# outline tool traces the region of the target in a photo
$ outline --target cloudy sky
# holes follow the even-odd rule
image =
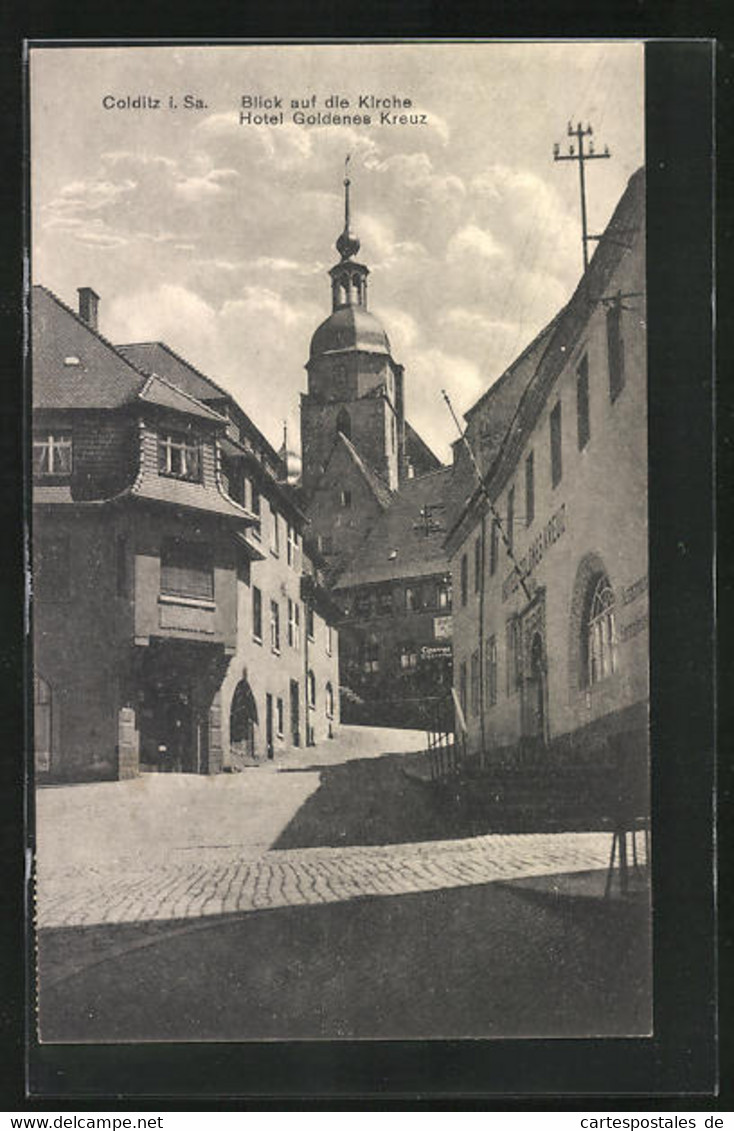
[[[591,122],[598,150],[608,143],[613,159],[587,165],[589,230],[602,231],[631,173],[643,162],[643,47],[635,43],[544,43],[254,45],[36,49],[31,50],[32,277],[75,307],[77,286],[90,285],[101,295],[100,330],[114,342],[162,339],[233,393],[277,447],[285,419],[294,440],[311,334],[330,311],[329,267],[338,259],[333,244],[343,225],[343,157],[351,155],[353,221],[371,277],[370,306],[386,327],[395,359],[406,368],[408,417],[443,459],[455,434],[439,391],[447,387],[459,412],[466,410],[571,295],[581,270],[578,167],[552,161],[553,142],[567,146],[567,120]],[[320,111],[332,95],[349,99],[352,114],[360,94],[411,99],[409,113],[426,114],[427,124],[382,124],[373,110],[371,125],[298,125],[292,122],[290,100],[315,100]],[[239,124],[242,95],[283,98],[284,123],[272,126]],[[159,109],[106,109],[103,103],[140,97],[162,101]],[[185,110],[186,93],[206,105]]]

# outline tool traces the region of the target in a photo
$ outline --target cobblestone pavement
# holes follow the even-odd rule
[[[487,835],[456,840],[380,846],[317,848],[262,852],[256,859],[245,858],[233,848],[210,849],[203,855],[145,863],[137,857],[121,868],[121,861],[99,864],[94,868],[59,864],[41,869],[38,886],[37,921],[40,928],[84,925],[185,919],[289,906],[337,902],[365,896],[383,896],[432,891],[538,875],[576,872],[607,867],[611,840],[609,833],[559,833],[543,834]]]

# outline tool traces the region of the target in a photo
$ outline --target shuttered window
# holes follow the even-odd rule
[[[189,543],[176,540],[168,540],[162,545],[161,558],[161,593],[166,595],[208,600],[214,600],[214,574],[210,547],[200,543]]]

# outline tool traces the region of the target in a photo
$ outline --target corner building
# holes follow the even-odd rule
[[[490,759],[554,753],[571,759],[593,757],[623,735],[628,748],[646,753],[648,741],[648,547],[644,172],[634,174],[570,302],[467,415],[467,436],[478,456],[494,515],[478,485],[447,537],[454,587],[454,680],[468,732],[469,749]],[[457,474],[467,478],[457,451]]]
[[[322,575],[303,548],[304,519],[287,484],[281,459],[234,399],[160,342],[114,347],[97,330],[97,295],[81,287],[78,313],[41,286],[32,288],[34,739],[38,780],[126,779],[144,771],[218,773],[333,734],[338,724],[338,640]],[[305,647],[303,626],[313,634],[313,648]]]

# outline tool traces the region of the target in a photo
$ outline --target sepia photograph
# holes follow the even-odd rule
[[[633,40],[217,44],[32,44],[28,49],[30,264],[27,304],[32,432],[29,494],[34,835],[35,1026],[41,1044],[642,1037],[654,1034],[651,923],[648,440],[644,43]]]

